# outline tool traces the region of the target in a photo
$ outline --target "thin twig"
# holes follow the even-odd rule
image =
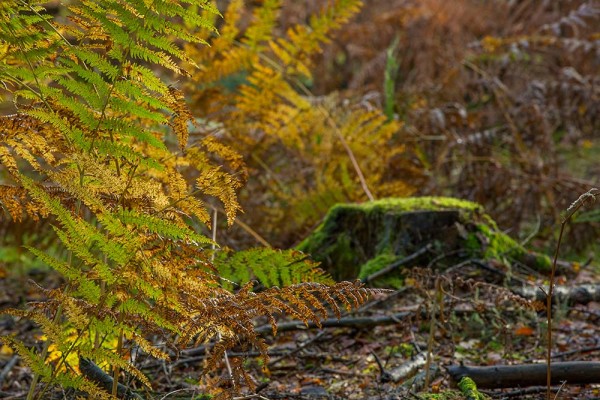
[[[321,331],[316,335],[312,338],[298,345],[295,349],[291,350],[277,358],[272,360],[267,364],[270,368],[284,359],[293,355],[297,353],[316,341],[325,335],[326,331]]]
[[[0,386],[1,388],[3,382],[9,373],[16,364],[19,358],[19,356],[15,354],[7,363],[4,367],[0,373]]]
[[[251,394],[253,395],[249,395],[240,397],[233,397],[233,400],[245,400],[254,399],[269,400],[268,398],[258,394]]]
[[[432,248],[432,244],[430,243],[414,253],[389,265],[374,273],[366,277],[361,280],[364,284],[372,281],[396,269],[401,266],[406,264],[416,259],[420,256],[428,251]]]
[[[249,234],[258,242],[262,245],[268,248],[272,247],[270,243],[258,233],[247,224],[242,221],[239,217],[236,217],[233,222],[235,224],[241,227],[245,231]],[[221,213],[226,215],[225,210],[219,207],[215,206],[214,205],[214,209]]]
[[[336,123],[328,112],[324,108],[318,107],[326,117],[328,121],[332,127],[334,132],[340,141],[346,152],[356,172],[363,190],[371,202],[375,200],[375,199],[368,187],[366,180],[359,165],[353,152],[340,130]]]
[[[181,388],[183,389],[178,389],[170,392],[161,397],[159,400],[163,400],[167,398],[169,396],[176,393],[184,391],[188,391],[195,390],[195,388]]]
[[[554,397],[554,400],[556,400],[557,399],[559,394],[565,385],[566,383],[566,381],[562,381],[562,382],[556,393]]]

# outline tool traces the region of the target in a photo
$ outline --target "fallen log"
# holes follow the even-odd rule
[[[79,368],[82,374],[110,394],[113,388],[113,377],[108,374],[89,359],[79,356]],[[119,399],[136,400],[142,400],[143,398],[126,386],[118,382],[117,387],[117,395]]]
[[[479,388],[500,388],[515,387],[538,386],[546,384],[547,364],[527,364],[525,365],[502,365],[485,367],[471,366],[448,366],[447,370],[453,381],[458,382],[464,377],[470,377]],[[570,384],[581,384],[600,383],[600,362],[573,361],[571,362],[556,362],[551,365],[551,372],[552,384],[559,384],[563,382]]]

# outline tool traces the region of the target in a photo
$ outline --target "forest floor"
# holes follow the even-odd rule
[[[503,285],[498,273],[491,274],[473,267],[455,269],[435,278],[429,271],[415,270],[402,290],[375,294],[370,301],[357,310],[345,314],[341,321],[346,325],[332,321],[332,326],[320,329],[280,322],[280,332],[274,339],[269,332],[264,335],[269,345],[270,359],[266,365],[257,357],[251,357],[244,363],[259,387],[255,398],[278,399],[418,399],[417,394],[443,392],[456,386],[445,369],[452,365],[481,366],[532,363],[545,363],[546,350],[546,317],[544,312],[528,308],[523,301]],[[221,376],[199,378],[205,357],[204,348],[183,350],[172,363],[164,363],[141,357],[135,363],[153,382],[153,393],[139,392],[147,399],[199,399],[207,385],[214,385],[219,381],[227,383],[227,369],[224,361]],[[556,304],[554,311],[553,338],[553,362],[598,359],[600,352],[600,302],[584,304]],[[31,378],[30,370],[5,346],[0,351],[0,398],[16,399],[25,397]],[[35,326],[29,321],[17,321],[4,315],[0,321],[0,335],[15,335],[34,344],[38,334]],[[24,292],[23,296],[14,296],[15,288],[24,283],[8,278],[0,280],[0,304],[4,307],[17,306],[19,302],[40,300],[34,291]],[[498,390],[481,389],[493,399],[522,398],[541,398],[545,396],[545,385],[534,387],[511,388]],[[600,398],[600,385],[571,385],[567,381],[558,391],[557,399],[585,399]],[[568,286],[597,281],[597,269],[588,265],[580,269],[576,275],[569,277]],[[431,353],[429,384],[426,376],[427,348]],[[50,285],[59,283],[50,274],[43,279]],[[539,286],[543,283],[530,276],[531,285]],[[57,398],[71,397],[60,392],[55,394]],[[233,358],[239,355],[230,350],[228,357]],[[533,308],[540,305],[531,302]]]

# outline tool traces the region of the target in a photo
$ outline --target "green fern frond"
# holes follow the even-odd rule
[[[303,253],[293,250],[277,250],[265,248],[255,248],[229,254],[225,252],[218,252],[214,262],[221,277],[227,279],[223,282],[224,287],[231,289],[231,282],[244,283],[256,279],[266,287],[280,286],[284,287],[304,282],[316,282],[324,284],[332,284],[333,280],[322,270],[318,268],[318,263],[313,262]]]
[[[101,293],[100,286],[86,277],[77,269],[65,262],[57,259],[39,250],[32,247],[27,247],[27,249],[48,265],[76,284],[80,295],[88,301],[94,304],[98,304],[100,299]]]
[[[161,218],[153,216],[141,214],[132,210],[124,210],[119,213],[119,218],[124,224],[128,224],[136,228],[140,228],[144,231],[156,234],[160,236],[176,240],[189,241],[198,245],[203,244],[210,244],[213,242],[208,238],[192,231],[186,227],[179,227]]]

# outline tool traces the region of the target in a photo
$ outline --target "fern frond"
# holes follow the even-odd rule
[[[215,263],[221,277],[226,279],[223,286],[231,288],[229,281],[238,282],[248,282],[255,278],[266,287],[280,286],[285,287],[304,282],[315,282],[323,284],[331,284],[335,283],[324,271],[318,268],[318,263],[314,263],[305,255],[299,251],[291,250],[284,251],[265,248],[255,248],[230,254],[223,252],[218,253]]]
[[[50,366],[45,364],[34,352],[33,350],[29,348],[22,342],[12,336],[1,336],[0,340],[15,350],[26,364],[30,367],[33,372],[42,377],[42,379],[49,379],[52,375],[52,370]]]
[[[280,39],[269,42],[272,51],[282,64],[287,73],[304,75],[306,77],[310,77],[310,56],[320,51],[320,45],[329,40],[328,37],[332,30],[338,29],[360,10],[362,3],[360,0],[337,0],[327,4],[319,14],[311,16],[308,26],[302,25],[297,25],[288,29],[287,33],[288,39]]]
[[[0,185],[0,205],[10,216],[13,220],[19,222],[23,220],[25,216],[37,221],[48,216],[49,211],[45,206],[31,202],[27,194],[26,190],[20,187],[5,185]],[[2,147],[0,147],[0,161],[2,158]]]
[[[169,87],[169,92],[168,103],[173,111],[173,118],[171,124],[171,126],[177,138],[181,149],[183,150],[187,145],[188,135],[189,137],[188,123],[195,120],[187,107],[187,106],[182,92],[174,87]]]
[[[256,52],[265,50],[268,46],[264,45],[271,40],[273,36],[273,31],[280,13],[281,4],[281,0],[265,0],[260,7],[257,7],[253,15],[254,19],[252,25],[245,31],[242,43],[248,46],[251,50]]]
[[[37,256],[41,260],[48,265],[76,284],[80,294],[85,299],[91,303],[98,304],[101,296],[101,289],[96,283],[90,280],[79,271],[71,265],[48,255],[41,251],[32,247],[28,247],[28,250]]]
[[[160,236],[176,240],[183,240],[190,241],[198,245],[203,244],[209,244],[213,242],[210,239],[204,236],[195,233],[186,227],[179,227],[160,218],[139,213],[135,211],[124,210],[119,213],[119,218],[124,224],[128,224],[143,231],[154,233]]]
[[[232,224],[236,214],[241,208],[235,195],[236,191],[241,185],[238,179],[230,174],[225,172],[219,167],[214,167],[207,163],[195,164],[199,171],[203,174],[196,179],[196,187],[204,193],[216,197],[222,201],[224,205],[229,225]]]
[[[251,28],[242,35],[234,19],[206,53],[188,50],[216,32],[210,13],[219,13],[207,0],[81,0],[68,7],[69,24],[62,25],[43,13],[43,8],[15,0],[0,3],[0,49],[8,49],[0,58],[0,73],[18,113],[3,118],[0,127],[0,160],[16,186],[0,186],[0,204],[12,218],[49,217],[55,235],[68,255],[64,260],[32,247],[31,252],[63,277],[68,284],[53,290],[40,289],[47,300],[30,306],[28,311],[14,314],[37,322],[45,336],[47,350],[38,355],[13,340],[12,344],[33,369],[37,379],[87,391],[92,397],[111,398],[108,394],[76,370],[72,357],[88,357],[104,368],[106,364],[116,366],[149,387],[151,380],[122,357],[128,345],[138,345],[153,357],[168,358],[168,354],[152,345],[151,337],[180,344],[217,339],[209,366],[214,368],[223,351],[237,344],[255,346],[266,358],[267,344],[255,333],[254,318],[264,315],[276,330],[276,316],[283,310],[306,323],[325,317],[330,307],[339,316],[339,304],[358,305],[366,298],[360,285],[335,284],[300,253],[259,249],[237,254],[217,255],[217,265],[211,264],[213,241],[197,231],[194,225],[211,221],[202,196],[213,196],[223,204],[230,225],[241,208],[236,193],[248,176],[243,157],[221,133],[251,133],[237,143],[254,143],[256,134],[265,134],[267,146],[285,142],[299,152],[314,146],[307,140],[310,130],[324,126],[308,97],[299,95],[287,79],[286,68],[303,71],[292,59],[284,68],[266,64],[262,54],[274,40],[271,33],[281,2],[269,0],[256,11]],[[185,92],[165,83],[164,72],[186,75],[184,66],[199,64],[197,78],[202,87],[220,91],[211,79],[240,78],[219,99],[231,104],[237,118],[217,123],[221,130],[191,143],[189,125],[196,121],[187,106]],[[343,19],[344,11],[334,11],[315,34],[298,29],[283,46],[287,54],[307,54],[314,50],[311,43],[325,40],[330,28]],[[368,137],[371,129],[383,129],[376,116],[355,117],[342,132],[350,140],[354,134]],[[242,285],[235,294],[220,285],[219,269],[236,268],[230,275]],[[256,294],[252,290],[251,277],[257,277],[267,289]],[[236,360],[233,367],[239,380],[249,379]],[[339,1],[333,6],[351,10],[356,1]],[[243,7],[241,2],[233,1],[227,15]]]
[[[214,323],[213,333],[222,332],[222,340],[216,344],[209,359],[207,368],[211,368],[223,355],[224,350],[235,345],[238,339],[232,333],[243,334],[244,340],[257,348],[265,360],[268,360],[267,349],[264,339],[258,336],[254,331],[251,320],[253,316],[264,315],[272,318],[273,314],[283,311],[293,316],[306,324],[313,322],[318,325],[320,318],[326,311],[320,303],[324,301],[332,301],[335,306],[334,313],[339,314],[335,302],[339,301],[347,305],[355,306],[365,301],[370,292],[359,283],[344,282],[333,285],[324,285],[317,283],[303,283],[283,288],[273,287],[258,293],[252,292],[250,284],[246,285],[237,293],[233,296],[218,297],[213,300],[211,306],[218,310],[214,316],[201,315],[204,325],[200,326],[197,321],[190,321],[187,332],[183,337],[187,340],[200,332],[210,335],[212,330],[206,328]],[[251,315],[243,314],[232,310],[228,307],[231,302],[248,311]],[[273,333],[276,333],[276,322],[272,320]]]

